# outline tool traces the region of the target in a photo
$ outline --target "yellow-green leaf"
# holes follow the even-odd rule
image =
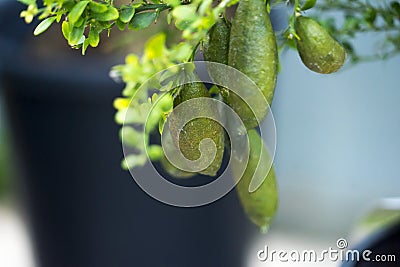
[[[34,35],[38,35],[42,33],[48,29],[52,24],[55,21],[56,17],[54,16],[52,17],[50,17],[44,20],[36,27],[34,31]]]
[[[88,37],[88,41],[90,45],[90,46],[95,47],[97,47],[99,43],[100,38],[99,35],[98,31],[93,27],[91,27],[90,30]]]
[[[83,13],[85,9],[89,2],[90,1],[82,1],[78,3],[73,7],[68,16],[69,20],[72,24],[75,24],[79,19]]]
[[[117,9],[111,6],[109,6],[107,11],[102,13],[96,13],[92,14],[92,18],[93,18],[99,21],[108,21],[115,20],[119,18],[119,13]]]
[[[148,147],[147,152],[149,157],[151,161],[157,161],[161,159],[164,155],[162,147],[158,145],[152,145]]]
[[[96,2],[90,2],[89,7],[92,12],[97,13],[102,13],[107,11],[108,10],[108,6],[105,4],[100,3]]]
[[[63,21],[62,24],[62,31],[64,38],[68,41],[69,41],[69,37],[71,32],[71,29],[69,23],[67,21]]]
[[[145,58],[151,60],[155,58],[159,58],[162,57],[164,51],[165,45],[166,37],[164,33],[160,33],[151,38],[146,44],[145,49]]]
[[[137,155],[136,154],[132,154],[127,156],[126,156],[122,163],[122,168],[126,170],[136,167],[142,166],[146,164],[147,159],[146,155],[141,154]]]

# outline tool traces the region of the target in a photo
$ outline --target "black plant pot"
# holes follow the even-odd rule
[[[114,122],[113,98],[120,94],[121,85],[115,84],[108,76],[108,71],[116,62],[103,57],[80,56],[78,51],[70,51],[65,43],[65,55],[41,57],[31,51],[29,43],[35,42],[32,35],[33,26],[26,26],[19,16],[22,5],[9,1],[0,4],[0,24],[8,27],[0,27],[0,59],[2,95],[5,99],[19,168],[26,195],[23,199],[26,205],[39,267],[140,266],[244,266],[244,254],[249,240],[256,231],[242,212],[234,191],[215,203],[203,207],[186,209],[168,206],[151,198],[139,188],[127,172],[120,169],[120,162],[123,156],[118,134],[119,128]],[[43,49],[50,49],[53,44],[49,41]]]
[[[357,246],[350,249],[359,251],[361,256],[359,261],[354,260],[350,256],[348,260],[343,262],[342,267],[372,267],[376,266],[385,267],[395,267],[400,266],[398,262],[400,258],[400,224],[398,221],[397,223],[389,227],[383,229],[375,233],[368,237],[362,242]],[[370,254],[365,254],[365,258],[363,258],[363,252],[369,250]],[[379,254],[378,258],[375,257]]]

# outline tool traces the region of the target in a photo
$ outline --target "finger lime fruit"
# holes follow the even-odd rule
[[[230,32],[231,26],[230,22],[221,17],[214,25],[210,30],[206,38],[203,43],[203,50],[205,62],[206,61],[214,62],[226,65],[228,64],[228,57],[230,36]],[[223,76],[225,73],[216,65],[208,64],[207,69],[211,79],[216,83],[218,83],[224,80]],[[220,86],[219,90],[223,90]]]
[[[266,162],[270,162],[269,154],[260,137],[256,130],[248,130],[248,135],[250,147],[249,159],[244,173],[241,178],[239,172],[243,167],[243,161],[240,161],[232,157],[233,162],[231,164],[234,177],[240,180],[236,186],[236,189],[241,203],[248,217],[259,227],[262,232],[266,232],[268,229],[272,219],[276,212],[278,204],[278,194],[276,180],[273,168],[266,165]],[[264,178],[262,184],[253,192],[249,192],[249,187],[257,168],[257,164],[262,164],[261,173],[257,171],[258,175],[262,175]]]
[[[344,65],[346,58],[346,51],[327,31],[314,20],[310,18],[302,16],[296,17],[295,28],[296,33],[300,39],[296,39],[297,49],[301,59],[305,66],[311,70],[318,73],[325,74],[336,72]]]
[[[175,178],[189,178],[195,175],[195,173],[185,171],[178,168],[171,164],[166,157],[162,157],[160,161],[161,165],[166,172],[170,175]]]
[[[230,39],[230,30],[231,26],[230,23],[223,18],[220,18],[214,25],[210,30],[203,44],[204,59],[207,61],[215,62],[223,64],[228,64],[229,41]]]
[[[261,0],[241,0],[239,4],[232,22],[230,37],[228,65],[237,69],[249,77],[257,86],[265,97],[269,105],[271,105],[277,80],[278,66],[278,52],[275,34],[271,24],[265,1]],[[251,102],[245,103],[237,94],[231,93],[227,98],[227,102],[239,115],[248,129],[256,127],[258,122],[252,111],[262,120],[268,111],[264,100],[259,97],[255,97]]]
[[[216,147],[216,153],[215,157],[209,166],[200,172],[202,174],[211,176],[215,176],[221,165],[224,151],[224,131],[222,126],[217,122],[209,118],[195,118],[187,123],[179,133],[179,148],[183,155],[189,160],[196,160],[200,158],[201,154],[199,149],[199,145],[202,140],[208,138],[212,140]],[[210,97],[210,95],[203,83],[199,82],[185,84],[181,87],[180,91],[174,100],[174,107],[188,100],[201,97]],[[203,109],[211,108],[214,109],[214,107],[206,106],[197,102],[189,107],[194,114],[204,114]],[[217,115],[219,110],[213,110],[209,113]],[[171,126],[174,127],[173,122],[171,122]]]

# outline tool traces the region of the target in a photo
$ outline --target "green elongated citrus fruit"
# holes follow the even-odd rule
[[[228,63],[229,42],[230,38],[230,30],[231,26],[229,22],[223,18],[218,20],[215,24],[210,30],[203,44],[204,59],[207,61],[215,62],[227,65]]]
[[[228,65],[233,67],[245,74],[254,82],[261,91],[271,106],[277,79],[278,67],[278,53],[275,35],[264,0],[241,0],[239,4],[232,22],[229,47]],[[259,97],[255,97],[251,102],[247,104],[235,94],[230,93],[227,98],[227,102],[238,114],[244,122],[247,128],[251,129],[258,125],[258,123],[253,113],[249,108],[250,105],[255,113],[260,119],[264,118],[268,111],[264,100]]]
[[[305,66],[307,66],[312,71],[323,74],[329,74],[337,71],[344,65],[346,58],[346,53],[344,48],[321,26],[314,20],[310,18],[302,16],[296,17],[295,26],[295,30],[300,39],[296,39],[297,49],[301,59]]]
[[[276,180],[273,168],[269,169],[268,162],[270,162],[268,151],[264,145],[262,140],[256,130],[248,130],[248,133],[250,148],[249,159],[244,173],[241,178],[241,180],[239,171],[244,163],[232,157],[233,162],[231,163],[233,175],[235,179],[240,179],[236,187],[237,192],[241,203],[246,213],[250,220],[260,227],[261,232],[265,232],[268,228],[272,219],[276,212],[278,204],[278,194]],[[253,192],[249,192],[249,187],[258,164],[264,164],[260,166],[261,173],[258,169],[257,171],[257,175],[262,175],[263,181],[261,185]]]
[[[231,26],[230,22],[221,17],[210,30],[206,38],[203,43],[203,50],[205,62],[206,61],[214,62],[226,65],[228,64],[228,57],[230,36],[230,32]],[[209,74],[212,81],[216,83],[224,81],[224,76],[226,73],[220,69],[218,65],[207,65],[207,69]],[[222,96],[225,97],[227,90],[220,86],[218,86]]]
[[[179,149],[186,158],[190,160],[196,160],[200,158],[201,154],[199,148],[199,144],[203,139],[210,138],[214,143],[216,147],[216,154],[214,159],[208,167],[200,172],[202,174],[211,176],[215,176],[221,165],[224,151],[224,131],[222,126],[217,122],[209,118],[197,118],[188,122],[179,133]],[[208,90],[203,83],[196,82],[198,83],[190,83],[182,86],[179,93],[174,100],[174,107],[176,107],[180,104],[188,100],[201,97],[210,97]],[[204,109],[215,109],[212,107],[203,105],[199,102],[190,105],[190,111],[194,114],[204,114]],[[210,114],[214,114],[217,116],[219,110],[211,110]],[[174,121],[171,122],[171,127],[174,127]]]

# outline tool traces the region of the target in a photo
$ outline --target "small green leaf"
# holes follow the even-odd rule
[[[214,85],[209,89],[209,93],[212,94],[218,94],[219,92],[219,88],[215,85]]]
[[[58,23],[61,21],[63,14],[62,12],[57,12],[56,15],[56,20],[54,20]]]
[[[306,0],[302,7],[301,8],[302,12],[303,11],[310,9],[315,6],[315,5],[317,1],[318,0]]]
[[[55,16],[51,17],[50,17],[44,20],[36,27],[34,31],[34,35],[38,35],[44,32],[45,31],[52,25],[56,18]]]
[[[371,25],[373,25],[376,20],[377,16],[376,10],[374,8],[370,8],[366,10],[363,15],[366,21]]]
[[[67,21],[63,21],[62,24],[62,31],[64,38],[68,41],[69,41],[69,37],[71,32],[71,29],[69,23]]]
[[[124,144],[138,149],[141,150],[144,145],[144,134],[138,131],[132,127],[126,126],[124,126],[120,131],[120,137],[122,141]]]
[[[75,27],[81,27],[85,21],[86,20],[82,17],[81,17],[72,25]]]
[[[82,1],[78,3],[73,7],[68,16],[69,20],[72,24],[75,24],[79,19],[83,13],[85,9],[89,2],[90,1]]]
[[[119,30],[122,31],[125,29],[126,25],[126,23],[122,22],[119,18],[117,21],[116,19],[116,24]]]
[[[84,31],[84,27],[78,27],[80,28],[74,27],[73,27],[70,33],[68,40],[69,40],[69,44],[72,46],[80,44],[81,42]]]
[[[173,56],[177,61],[181,61],[185,60],[191,55],[193,51],[191,50],[193,49],[191,45],[185,42],[181,42],[175,47],[174,52],[175,52]]]
[[[145,58],[151,60],[155,58],[159,58],[163,55],[165,48],[166,35],[163,33],[159,33],[149,39],[146,43],[144,51]]]
[[[90,2],[89,7],[92,12],[97,13],[102,13],[107,11],[108,10],[108,6],[105,4],[100,3],[96,2]]]
[[[155,19],[157,15],[153,12],[146,12],[144,13],[139,13],[135,15],[129,24],[129,29],[132,30],[138,30],[143,29],[151,25],[151,24]]]
[[[391,8],[395,11],[398,16],[400,16],[400,3],[396,2],[397,1],[392,1],[390,7],[391,5]]]
[[[182,5],[177,7],[173,9],[172,13],[174,17],[178,20],[187,20],[191,21],[195,19],[196,19],[196,12],[197,6],[192,4],[190,5]]]
[[[167,119],[166,116],[162,115],[160,120],[159,121],[159,132],[162,136],[164,126],[166,122]]]
[[[390,13],[386,14],[384,17],[383,15],[384,20],[389,27],[393,27],[394,25],[394,16],[391,14]]]
[[[175,25],[178,29],[183,30],[184,30],[199,17],[196,15],[197,5],[191,4],[189,5],[182,5],[177,7],[173,9],[172,14],[175,19]]]
[[[135,11],[135,9],[131,6],[125,6],[121,8],[119,18],[122,22],[127,23],[133,18]]]
[[[122,168],[126,170],[136,167],[142,166],[146,164],[147,159],[146,155],[140,154],[138,155],[133,154],[126,156],[122,163]]]
[[[181,1],[179,0],[166,0],[165,3],[166,3],[170,6],[175,7],[181,4]]]
[[[99,33],[94,27],[91,27],[90,30],[88,37],[88,41],[90,45],[90,46],[95,47],[97,47],[99,43],[100,40]]]
[[[165,94],[161,97],[160,97],[156,103],[156,107],[160,109],[160,110],[164,112],[168,112],[172,111],[173,105],[173,96],[172,98],[171,94]]]
[[[211,0],[203,0],[198,9],[198,11],[199,15],[203,16],[207,12],[211,11],[212,7],[211,6],[213,1]]]
[[[92,14],[92,18],[97,20],[100,21],[108,21],[115,20],[119,18],[119,13],[117,9],[111,6],[109,6],[107,11],[102,13],[96,13]]]
[[[87,39],[85,39],[82,46],[82,55],[85,55],[85,53],[89,45],[89,40]]]
[[[18,0],[18,2],[20,2],[26,5],[31,5],[36,3],[36,0]]]
[[[75,2],[71,0],[65,0],[62,4],[62,8],[69,12],[72,10],[75,5]]]
[[[158,145],[152,145],[148,147],[147,152],[148,155],[151,161],[156,161],[160,160],[163,156],[164,155],[162,147]]]

